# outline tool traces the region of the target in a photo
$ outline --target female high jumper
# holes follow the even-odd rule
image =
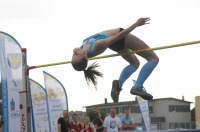
[[[93,35],[85,39],[80,47],[73,49],[72,64],[73,68],[78,71],[84,71],[85,76],[87,83],[92,82],[96,87],[97,81],[97,76],[102,77],[102,73],[94,69],[99,66],[96,62],[91,65],[87,68],[88,62],[88,58],[97,56],[101,54],[108,48],[120,54],[122,53],[126,53],[131,51],[145,49],[150,48],[147,44],[140,39],[134,35],[129,33],[137,27],[142,26],[149,23],[150,19],[151,18],[147,17],[145,18],[140,18],[133,24],[129,27],[125,29],[121,28],[112,29],[103,31],[99,33]],[[148,51],[144,52],[135,53],[148,61],[141,69],[139,73],[138,77],[136,81],[133,85],[130,91],[131,94],[141,96],[143,99],[150,100],[154,97],[145,91],[143,85],[145,81],[149,76],[157,65],[159,61],[159,59],[154,51]],[[118,102],[120,92],[124,83],[138,68],[140,63],[135,54],[123,54],[122,57],[130,64],[124,68],[121,73],[118,80],[114,80],[112,84],[111,96],[114,102]]]

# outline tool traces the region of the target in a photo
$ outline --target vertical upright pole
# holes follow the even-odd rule
[[[31,105],[30,101],[31,101],[30,97],[30,93],[29,78],[29,71],[27,63],[26,49],[24,48],[22,48],[22,68],[23,66],[22,75],[23,87],[21,91],[19,92],[20,94],[20,116],[21,128],[21,132],[31,132]]]

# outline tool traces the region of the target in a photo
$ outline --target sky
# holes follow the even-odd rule
[[[109,29],[121,27],[126,28],[133,24],[139,17],[151,17],[150,24],[137,28],[131,32],[145,42],[151,47],[155,47],[193,41],[200,40],[200,18],[199,14],[200,10],[200,0],[155,0],[151,1],[147,0],[41,0],[0,0],[0,30],[9,34],[15,38],[23,48],[27,48],[27,64],[31,66],[67,61],[71,60],[73,48],[79,47],[85,38],[98,32]],[[193,102],[192,105],[194,108],[195,96],[200,96],[200,85],[199,81],[200,75],[200,63],[199,59],[200,53],[200,44],[155,51],[158,56],[160,61],[156,68],[147,80],[144,85],[147,91],[153,95],[154,99],[171,97],[181,99],[183,95],[185,100]],[[44,86],[43,71],[45,71],[57,78],[63,85],[67,91],[69,110],[85,110],[85,106],[104,103],[104,99],[107,98],[108,102],[112,102],[110,95],[113,80],[118,78],[121,71],[128,63],[120,57],[113,57],[111,58],[96,60],[101,66],[97,69],[104,74],[104,78],[99,78],[96,91],[93,86],[88,86],[85,80],[83,72],[78,72],[73,69],[71,64],[67,64],[49,67],[38,68],[30,71],[29,77]],[[135,100],[135,96],[131,95],[129,92],[132,85],[132,79],[136,79],[140,69],[146,62],[143,58],[139,57],[140,63],[140,68],[126,81],[120,94],[119,102]],[[114,54],[114,52],[108,49],[102,55]],[[95,61],[89,61],[90,64]]]

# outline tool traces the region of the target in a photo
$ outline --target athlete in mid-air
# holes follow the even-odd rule
[[[88,58],[100,55],[108,48],[120,54],[135,50],[146,49],[150,47],[140,39],[134,35],[129,33],[137,27],[142,26],[149,23],[150,18],[148,17],[146,18],[139,18],[136,22],[126,29],[120,28],[102,31],[102,32],[95,34],[85,39],[80,47],[73,49],[72,64],[73,68],[78,71],[84,71],[85,77],[87,82],[92,82],[96,86],[98,76],[102,76],[102,73],[94,69],[99,66],[96,62],[91,65],[87,68],[88,62]],[[141,52],[135,53],[148,61],[141,69],[137,78],[130,91],[130,93],[134,95],[138,95],[147,100],[152,100],[153,96],[145,91],[143,85],[145,81],[149,76],[157,65],[159,61],[159,59],[154,51],[149,51],[145,52]],[[124,83],[138,68],[140,63],[135,54],[128,54],[124,55],[120,55],[129,63],[122,71],[120,75],[118,80],[114,80],[112,84],[111,96],[114,102],[118,102],[120,92]]]

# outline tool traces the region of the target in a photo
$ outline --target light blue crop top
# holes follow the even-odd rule
[[[104,33],[98,33],[96,34],[91,36],[83,40],[82,44],[80,48],[82,49],[83,46],[89,43],[90,45],[88,53],[88,58],[94,57],[93,56],[92,48],[95,42],[96,41],[102,39],[108,38],[108,36]]]

